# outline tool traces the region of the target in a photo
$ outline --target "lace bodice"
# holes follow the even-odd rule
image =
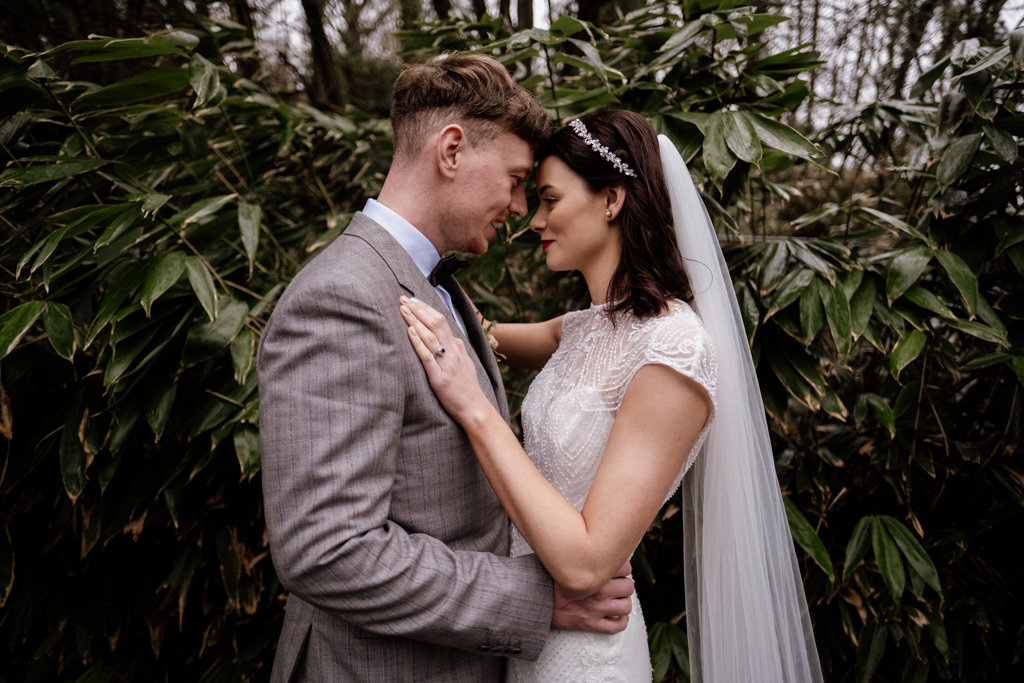
[[[717,362],[712,345],[696,313],[685,302],[673,301],[667,313],[646,319],[621,314],[614,326],[602,305],[570,313],[563,318],[561,345],[532,384],[523,404],[525,448],[531,459],[546,477],[577,509],[581,509],[597,469],[614,420],[629,383],[639,369],[648,364],[666,365],[696,382],[707,391],[714,404],[716,399]],[[673,492],[703,444],[706,426],[671,488]]]
[[[640,368],[649,364],[664,364],[703,386],[715,406],[718,368],[713,346],[698,316],[686,303],[674,300],[664,314],[642,320],[624,313],[613,324],[602,305],[564,315],[560,346],[532,383],[523,404],[523,421],[526,452],[541,472],[577,509],[581,509],[594,479],[616,415],[631,380]],[[628,629],[611,637],[575,631],[553,631],[538,662],[511,661],[509,675],[510,681],[638,681],[651,679],[645,627],[639,604],[635,597]],[[708,428],[706,424],[668,493],[672,495],[702,446]],[[532,552],[520,534],[513,529],[512,555],[520,555]]]

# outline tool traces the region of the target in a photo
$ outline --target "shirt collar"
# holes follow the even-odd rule
[[[436,249],[426,236],[414,226],[391,209],[370,197],[362,211],[366,216],[377,223],[396,240],[409,255],[426,278],[440,260],[440,256]]]

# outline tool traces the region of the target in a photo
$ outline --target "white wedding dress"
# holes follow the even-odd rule
[[[598,468],[613,422],[630,380],[643,365],[663,364],[694,380],[708,392],[712,402],[716,403],[718,366],[711,340],[695,312],[683,301],[671,301],[668,312],[644,320],[620,313],[614,326],[602,305],[564,315],[560,346],[531,385],[523,404],[524,448],[540,471],[576,508],[581,510]],[[639,602],[634,594],[628,626],[623,632],[613,635],[553,630],[537,662],[510,659],[508,680],[512,682],[559,683],[635,682],[650,681],[652,676],[646,630]],[[708,429],[706,425],[670,489],[671,496],[700,449]],[[523,555],[533,552],[517,530],[513,529],[511,555]]]

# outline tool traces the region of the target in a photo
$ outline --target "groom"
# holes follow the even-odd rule
[[[299,272],[281,297],[262,336],[259,360],[260,424],[266,521],[275,568],[289,596],[271,681],[501,681],[506,656],[536,659],[551,627],[610,633],[624,629],[630,608],[631,580],[615,578],[596,595],[577,602],[566,600],[534,556],[508,558],[509,522],[478,466],[464,433],[438,403],[408,340],[397,302],[400,295],[419,297],[444,312],[477,358],[477,377],[495,406],[508,416],[498,368],[471,305],[449,272],[430,277],[445,250],[483,253],[498,224],[527,211],[523,183],[532,168],[535,145],[548,134],[547,115],[496,61],[483,56],[452,55],[434,64],[408,67],[396,80],[391,114],[395,144],[394,159],[379,196],[354,216],[346,231]]]

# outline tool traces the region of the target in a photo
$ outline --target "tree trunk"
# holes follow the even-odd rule
[[[246,35],[252,44],[251,48],[244,53],[237,61],[238,72],[243,76],[250,79],[255,79],[261,70],[261,59],[256,47],[255,24],[251,7],[248,0],[231,0],[229,7],[233,20],[244,27]]]
[[[432,0],[433,7],[437,16],[440,21],[446,21],[451,13],[452,5],[451,0]]]
[[[235,22],[245,27],[247,33],[251,39],[255,39],[255,26],[251,9],[248,0],[231,0],[229,7],[232,18]]]
[[[342,75],[334,49],[327,37],[324,25],[324,0],[301,0],[309,33],[312,70],[310,82],[310,98],[315,105],[329,107],[343,107],[346,103],[345,89]]]
[[[891,83],[890,96],[897,99],[902,98],[910,66],[918,57],[918,52],[928,25],[938,5],[939,0],[922,0],[918,3],[910,2],[904,8],[908,14],[901,18],[900,23],[906,27],[906,36],[893,42],[899,42],[902,46],[900,63],[895,65],[895,71]]]
[[[992,42],[995,38],[995,27],[1002,9],[1007,0],[979,0],[977,9],[973,11],[968,21],[968,35],[980,38],[985,41]]]
[[[422,3],[417,0],[399,0],[399,25],[402,30],[410,30],[415,28],[417,23],[421,18],[421,9]]]
[[[517,0],[517,20],[519,29],[528,29],[534,27],[534,21],[533,4],[532,0]]]

